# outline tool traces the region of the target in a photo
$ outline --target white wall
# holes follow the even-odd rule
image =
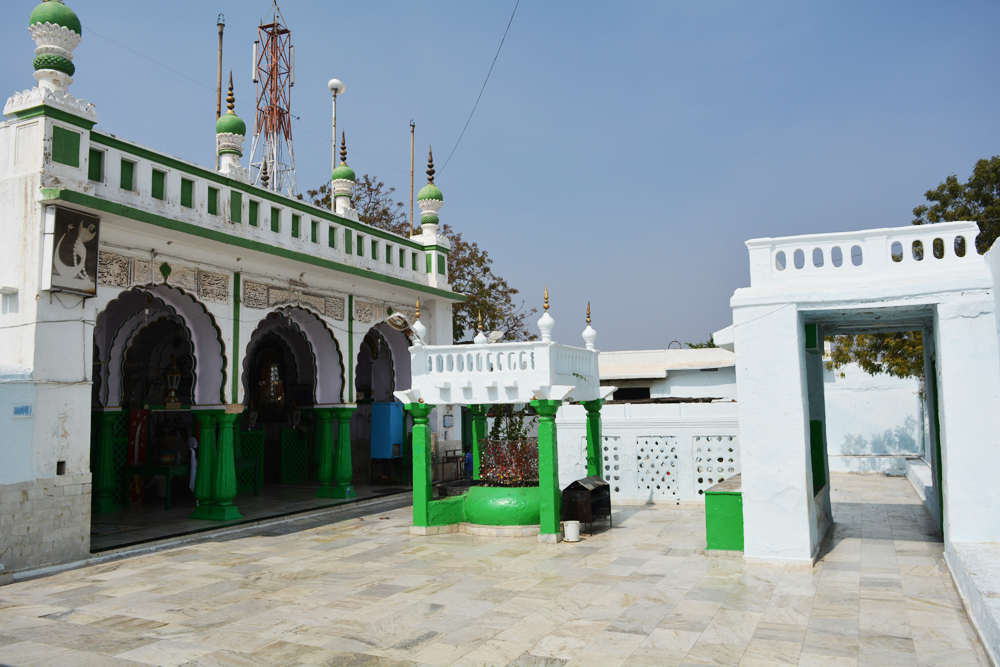
[[[721,447],[724,459],[724,478],[740,472],[737,405],[730,403],[619,404],[605,405],[602,410],[602,476],[611,484],[613,503],[675,503],[689,501],[703,501],[701,491],[717,482],[718,455]],[[578,404],[561,407],[557,414],[559,481],[562,488],[587,475],[586,456],[586,410]]]
[[[712,369],[670,370],[666,379],[652,381],[650,388],[650,398],[669,397],[703,398],[708,397],[736,400],[737,395],[735,366]]]
[[[884,374],[872,376],[855,364],[850,364],[838,369],[824,371],[826,414],[826,432],[830,470],[841,472],[884,472],[890,470],[904,470],[906,457],[924,455],[924,442],[922,401],[919,394],[919,380],[912,378],[903,379]]]

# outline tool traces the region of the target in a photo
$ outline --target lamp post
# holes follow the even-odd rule
[[[333,78],[328,83],[328,87],[332,94],[332,127],[333,131],[332,135],[331,172],[337,167],[337,154],[336,137],[337,115],[336,106],[338,94],[343,94],[345,87],[344,83],[338,79]],[[335,199],[331,182],[330,194],[331,202],[331,211],[335,211]]]

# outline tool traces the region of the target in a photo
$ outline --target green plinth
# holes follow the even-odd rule
[[[706,533],[707,550],[732,551],[744,551],[744,533],[743,508],[740,475],[737,475],[705,491]]]
[[[471,523],[481,525],[508,526],[536,525],[540,523],[539,487],[491,487],[475,486],[470,488],[464,497],[464,508],[465,520]]]

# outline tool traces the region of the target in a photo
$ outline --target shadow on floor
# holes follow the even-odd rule
[[[162,503],[138,505],[114,512],[92,515],[91,532],[91,553],[99,553],[168,539],[185,537],[226,527],[254,524],[261,521],[277,519],[399,494],[407,494],[411,489],[400,486],[355,486],[357,497],[348,500],[315,498],[316,485],[276,485],[263,487],[257,495],[238,495],[234,501],[244,518],[226,522],[189,519],[194,501],[175,499],[170,511],[164,511]]]

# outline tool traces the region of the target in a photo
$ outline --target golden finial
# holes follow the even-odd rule
[[[544,298],[544,310],[546,313],[549,309],[549,296],[547,288],[547,284],[545,287]]]
[[[416,301],[416,311],[415,316],[418,321],[420,317],[420,305],[419,296]]]
[[[483,331],[483,326],[482,321],[481,310],[478,315],[478,331],[481,332]]]
[[[432,150],[429,146],[428,163],[428,167],[426,171],[428,178],[428,183],[433,185],[435,171],[433,161]]]
[[[588,326],[591,324],[591,313],[590,302],[588,302],[587,311],[587,315],[586,322]]]
[[[228,94],[226,99],[227,103],[228,113],[234,113],[234,104],[235,100],[233,92],[233,87],[232,70],[230,73]]]
[[[342,137],[340,153],[341,159],[341,165],[346,165],[347,150],[346,149],[346,139],[345,134],[342,130]]]

